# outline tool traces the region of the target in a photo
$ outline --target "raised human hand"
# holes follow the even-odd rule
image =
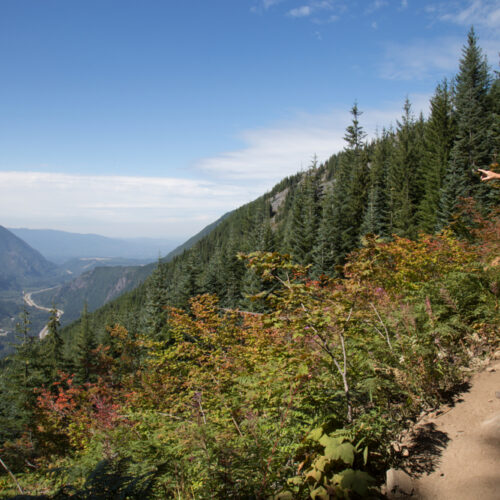
[[[500,173],[498,173],[488,170],[480,169],[476,169],[483,174],[481,177],[481,181],[488,181],[494,179],[500,179]]]

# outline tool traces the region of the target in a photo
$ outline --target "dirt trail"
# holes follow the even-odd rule
[[[485,370],[473,376],[470,382],[470,390],[462,394],[453,407],[441,409],[441,414],[422,423],[433,428],[434,433],[441,437],[442,454],[433,460],[435,469],[432,473],[422,475],[419,479],[411,481],[415,492],[409,498],[428,500],[500,500],[500,361],[497,357]],[[403,498],[395,496],[391,498]]]

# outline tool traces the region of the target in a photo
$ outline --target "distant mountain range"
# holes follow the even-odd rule
[[[90,312],[97,309],[125,292],[132,290],[145,280],[154,270],[160,257],[162,262],[167,262],[191,247],[222,222],[230,214],[226,214],[181,245],[173,249],[175,239],[117,239],[91,234],[82,234],[53,230],[38,230],[18,228],[10,229],[0,226],[0,357],[8,352],[6,342],[12,341],[18,316],[23,304],[22,290],[33,291],[34,303],[47,307],[55,305],[64,311],[61,321],[65,325],[79,318],[85,301]],[[48,313],[30,306],[29,310],[32,323],[32,334],[36,335],[47,321]]]
[[[37,250],[47,259],[58,264],[62,264],[70,259],[98,257],[105,258],[113,258],[157,260],[159,256],[164,256],[178,245],[180,241],[175,239],[131,238],[111,238],[94,234],[83,234],[47,229],[8,228],[11,232]]]
[[[0,226],[0,290],[4,291],[11,290],[22,290],[23,287],[37,285],[40,283],[44,283],[47,278],[57,273],[57,266],[46,259],[43,255],[3,226]]]
[[[48,307],[54,304],[65,312],[61,319],[61,324],[68,324],[80,317],[85,301],[89,311],[93,311],[127,291],[136,287],[141,283],[152,273],[157,264],[151,263],[145,266],[99,266],[58,287],[36,294],[34,298],[38,304]]]
[[[39,303],[48,307],[53,303],[63,310],[64,314],[61,320],[62,324],[66,325],[78,319],[81,313],[84,302],[87,302],[88,311],[91,312],[106,304],[124,293],[132,290],[142,283],[153,272],[157,265],[158,258],[155,262],[140,266],[136,265],[119,265],[119,259],[104,259],[100,261],[96,259],[80,259],[68,262],[63,266],[67,269],[72,262],[76,265],[86,264],[92,268],[58,288],[49,290],[36,295],[36,299]],[[207,235],[229,216],[231,212],[224,215],[216,221],[203,229],[184,243],[173,250],[160,260],[167,263],[190,248]]]

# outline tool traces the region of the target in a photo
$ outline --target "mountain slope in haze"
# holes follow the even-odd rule
[[[153,272],[158,263],[150,263],[146,265],[134,266],[106,266],[104,260],[103,265],[99,265],[57,288],[36,295],[36,301],[49,308],[53,303],[65,312],[61,320],[62,324],[66,325],[79,318],[85,302],[87,302],[88,311],[91,312],[115,299],[121,295],[134,289],[146,280]],[[176,256],[189,249],[208,234],[228,217],[228,213],[209,225],[161,259],[162,263],[170,262]],[[96,266],[96,261],[92,260],[89,265]]]
[[[10,231],[25,241],[48,259],[59,264],[74,258],[107,257],[119,258],[156,260],[159,255],[165,255],[179,242],[174,239],[132,238],[111,238],[94,234],[83,234],[47,229],[42,230],[38,229],[11,228]]]
[[[145,266],[101,266],[84,273],[73,280],[57,288],[36,294],[35,299],[38,304],[48,307],[54,304],[65,312],[61,320],[61,324],[67,324],[79,318],[85,301],[89,311],[93,311],[122,294],[136,287],[150,275],[156,264],[150,264]]]
[[[36,250],[20,238],[2,226],[0,226],[0,290],[21,290],[23,286],[35,285],[40,282],[44,281],[57,271],[57,266],[49,261]]]
[[[199,232],[190,238],[185,242],[177,247],[168,254],[162,259],[162,262],[168,262],[178,255],[182,254],[186,250],[190,249],[194,245],[213,230],[220,224],[228,217],[230,216],[232,212],[228,212],[214,222],[208,225]]]
[[[75,258],[65,262],[64,264],[60,266],[61,271],[71,278],[75,278],[84,273],[88,272],[97,267],[137,267],[146,265],[152,263],[151,259],[134,259],[98,257],[83,257],[81,258]]]

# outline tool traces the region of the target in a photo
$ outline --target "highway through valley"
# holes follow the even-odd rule
[[[35,294],[50,290],[59,287],[57,286],[55,287],[47,288],[35,291],[24,293],[23,291],[23,297],[26,304],[31,307],[37,308],[37,309],[49,312],[51,311],[51,308],[48,308],[35,303],[32,297],[34,293]],[[42,339],[48,334],[48,326],[46,325],[39,333],[39,338]],[[64,310],[57,309],[57,316],[59,320],[64,313]]]

